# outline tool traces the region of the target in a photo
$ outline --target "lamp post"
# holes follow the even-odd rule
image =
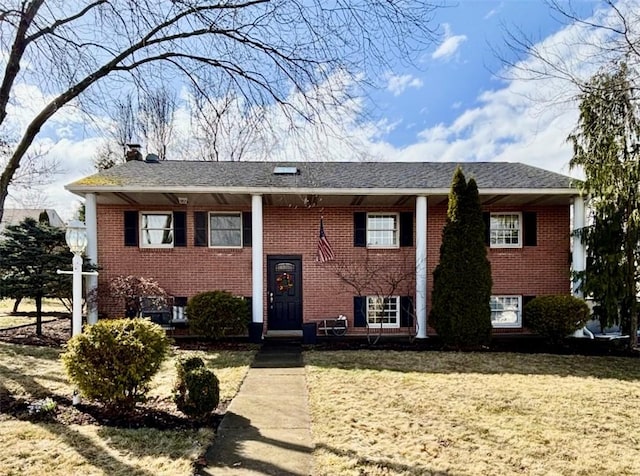
[[[87,236],[85,224],[77,220],[71,220],[67,226],[65,238],[67,244],[73,254],[72,269],[72,287],[73,291],[72,296],[72,337],[81,333],[82,325],[82,265],[83,263],[82,254],[85,250],[87,245]]]

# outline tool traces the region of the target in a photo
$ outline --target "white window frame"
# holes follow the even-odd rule
[[[522,212],[491,212],[490,215],[490,220],[489,224],[490,228],[489,233],[489,240],[491,248],[522,248],[523,244],[523,235]],[[518,234],[518,243],[494,243],[494,237],[493,218],[497,216],[516,216],[518,221],[518,226],[517,230]]]
[[[490,304],[491,308],[491,320],[493,328],[522,328],[522,295],[492,295]],[[515,322],[502,322],[494,321],[494,315],[499,312],[501,313],[506,312],[516,312],[516,318]],[[509,299],[512,303],[514,299],[517,304],[517,309],[504,309],[504,304],[502,304],[503,309],[501,310],[496,309],[494,305],[496,301],[503,301]]]
[[[399,248],[399,243],[400,235],[399,237],[400,218],[399,213],[391,212],[374,212],[366,214],[366,242],[367,248],[388,249],[392,249]],[[394,229],[390,230],[385,228],[375,229],[371,228],[369,222],[370,218],[374,218],[377,217],[394,217]],[[371,240],[372,233],[377,231],[386,232],[392,231],[393,235],[393,244],[378,244],[372,243],[372,238]]]
[[[371,328],[400,328],[401,312],[400,296],[388,296],[384,297],[380,296],[366,296],[366,319],[367,325]],[[395,311],[386,310],[386,308],[381,311],[376,311],[383,313],[382,321],[386,319],[395,322],[375,322],[376,317],[372,314],[375,312],[372,308],[374,301],[381,302],[388,302],[395,301]]]
[[[212,211],[208,213],[208,242],[210,248],[225,249],[238,249],[243,247],[243,216],[242,212],[220,212]],[[212,233],[214,229],[211,224],[211,220],[213,216],[234,216],[239,217],[240,221],[239,231],[240,235],[240,241],[239,245],[216,245],[212,243]]]
[[[142,248],[173,248],[175,241],[175,218],[172,211],[142,211],[139,215],[139,246]],[[164,243],[154,244],[146,243],[145,239],[145,235],[149,230],[156,231],[163,231],[169,230],[171,234],[171,243]],[[168,228],[149,228],[144,226],[145,218],[150,215],[163,216],[171,216],[171,226]]]

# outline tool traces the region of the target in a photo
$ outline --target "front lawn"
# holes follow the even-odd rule
[[[561,356],[544,354],[364,351],[318,352],[305,352],[317,474],[322,475],[510,475],[640,475],[640,434],[637,427],[640,410],[640,359],[609,357]]]
[[[165,430],[150,428],[130,429],[94,424],[68,424],[52,421],[44,415],[40,420],[26,417],[19,418],[7,413],[9,403],[17,401],[33,402],[48,397],[62,401],[72,394],[73,389],[68,383],[59,359],[60,349],[17,345],[0,342],[0,432],[2,443],[0,466],[2,474],[11,475],[33,474],[62,475],[189,475],[193,473],[193,463],[213,440],[212,428]],[[190,355],[199,355],[220,379],[220,401],[227,404],[237,392],[255,352],[248,351],[188,351]],[[175,376],[175,359],[186,351],[177,351],[164,365],[155,379],[149,396],[161,406],[169,405]]]

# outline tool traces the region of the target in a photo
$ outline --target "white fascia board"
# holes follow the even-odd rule
[[[156,186],[151,187],[111,186],[75,186],[71,184],[64,187],[69,191],[82,196],[86,193],[116,192],[129,193],[207,193],[263,195],[277,194],[288,195],[308,194],[321,195],[376,195],[380,196],[389,195],[449,195],[450,188],[359,188],[310,188],[234,187],[170,186],[166,187]],[[576,196],[581,194],[577,188],[522,188],[512,189],[497,188],[485,189],[479,188],[479,195],[495,195],[499,194],[512,195],[561,195]]]

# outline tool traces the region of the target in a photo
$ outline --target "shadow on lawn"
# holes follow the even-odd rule
[[[378,472],[383,471],[391,471],[398,474],[416,475],[425,476],[449,476],[449,472],[427,468],[423,466],[412,466],[391,461],[383,458],[377,459],[367,458],[354,451],[341,449],[322,443],[316,444],[316,449],[326,451],[340,457],[358,461],[355,469],[360,474],[368,474],[375,470]]]
[[[97,465],[96,461],[100,461],[99,466],[106,474],[134,474],[144,476],[153,476],[154,473],[130,465],[110,455],[97,445],[89,438],[65,424],[56,421],[54,416],[46,414],[34,415],[29,413],[29,405],[33,402],[13,396],[4,384],[0,382],[0,413],[9,414],[17,419],[45,426],[46,431],[58,437],[67,445],[74,450],[88,462]],[[61,408],[72,408],[73,412],[78,410],[71,407],[71,398],[54,394],[48,389],[39,384],[32,376],[23,374],[15,376],[16,372],[0,364],[0,375],[13,374],[17,380],[27,388],[32,396],[34,401],[40,398],[51,397]]]
[[[549,375],[565,377],[587,377],[599,379],[613,379],[625,381],[640,381],[640,366],[637,358],[606,356],[564,355],[536,353],[482,352],[426,351],[399,351],[395,350],[323,351],[310,350],[304,354],[305,364],[319,367],[349,370],[362,370],[451,374],[475,374],[498,375],[502,374],[523,375]]]

